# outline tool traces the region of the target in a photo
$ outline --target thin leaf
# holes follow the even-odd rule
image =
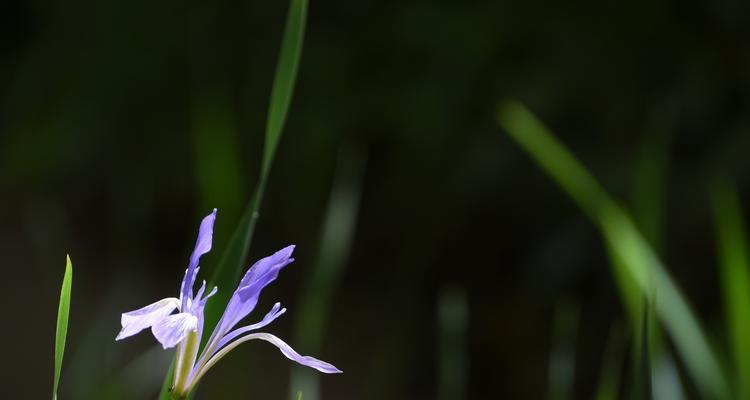
[[[61,289],[56,327],[55,354],[54,376],[53,393],[52,398],[57,400],[57,394],[61,372],[67,334],[72,286],[72,274],[73,272],[72,265],[69,255],[66,258],[66,267]]]
[[[635,358],[633,380],[633,390],[630,397],[635,400],[648,400],[652,398],[652,383],[651,379],[652,373],[650,347],[651,309],[647,298],[643,305],[643,311],[641,315],[642,318],[640,328],[635,338],[635,343],[636,351],[634,352]]]
[[[302,391],[298,391],[297,393],[296,400],[302,400]]]
[[[219,287],[219,292],[206,304],[204,330],[209,332],[214,328],[220,317],[247,262],[247,258],[271,166],[288,112],[301,56],[307,12],[307,0],[291,0],[288,13],[270,99],[265,136],[265,143],[261,168],[257,185],[253,194],[246,206],[242,217],[225,251],[210,280],[211,285]],[[207,339],[211,335],[203,335],[203,346]],[[171,380],[171,374],[164,379]]]
[[[599,228],[613,254],[627,268],[627,272],[637,284],[642,294],[653,302],[654,293],[658,298],[654,305],[657,316],[674,342],[687,367],[688,371],[699,390],[706,398],[727,399],[730,393],[726,378],[716,355],[710,345],[698,320],[695,316],[675,283],[627,214],[606,193],[598,183],[557,139],[521,104],[514,102],[501,106],[498,115],[498,122],[510,135],[570,196]]]
[[[211,279],[212,284],[221,288],[214,299],[206,305],[206,330],[212,329],[217,322],[247,261],[248,253],[266,186],[268,175],[288,112],[301,54],[307,10],[307,0],[292,0],[290,6],[272,90],[265,136],[265,144],[259,180],[254,193],[247,205],[245,211],[233,236]]]
[[[336,172],[320,234],[320,242],[314,264],[310,270],[311,274],[305,281],[304,287],[295,313],[296,319],[295,329],[296,333],[294,343],[306,352],[317,353],[321,346],[326,324],[331,306],[331,300],[344,269],[352,246],[360,203],[365,157],[357,148],[345,147],[341,149],[337,162]],[[321,375],[312,369],[295,364],[290,375],[290,393],[294,394],[296,390],[303,390],[308,400],[320,399],[319,386]]]
[[[748,398],[750,394],[750,279],[746,232],[742,222],[743,218],[737,193],[731,183],[724,181],[717,181],[712,192],[716,231],[717,248],[719,252],[721,282],[727,319],[729,338],[734,366],[734,380],[737,385],[737,398]]]
[[[603,358],[603,362],[595,399],[598,400],[616,400],[618,396],[620,384],[621,367],[623,363],[626,339],[622,322],[615,322],[610,329]]]

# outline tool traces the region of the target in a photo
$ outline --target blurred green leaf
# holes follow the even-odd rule
[[[652,398],[652,373],[650,347],[651,327],[651,307],[647,298],[643,303],[643,311],[641,314],[641,319],[640,328],[635,337],[635,349],[634,356],[635,356],[632,392],[630,397],[635,400],[648,400]]]
[[[563,400],[572,399],[576,369],[576,344],[580,320],[580,305],[570,301],[561,301],[556,304],[555,316],[552,328],[552,347],[548,365],[548,400]]]
[[[722,180],[715,183],[712,192],[713,206],[715,219],[717,248],[719,252],[720,272],[722,291],[727,318],[727,327],[735,371],[736,392],[737,398],[749,398],[750,394],[750,281],[746,234],[739,199],[736,191],[731,183]]]
[[[437,302],[437,316],[438,322],[436,332],[438,340],[438,364],[437,373],[438,379],[436,400],[464,400],[468,393],[467,389],[469,362],[467,346],[467,335],[469,319],[469,305],[465,289],[457,287],[445,287],[439,292]]]
[[[297,393],[296,400],[302,400],[302,391],[298,391]]]
[[[643,235],[658,255],[662,245],[667,169],[669,158],[669,149],[677,118],[677,110],[672,103],[664,102],[654,106],[645,126],[641,146],[635,158],[632,203],[635,222]]]
[[[621,368],[624,358],[623,359],[626,340],[623,324],[620,322],[615,322],[610,329],[603,359],[603,364],[601,370],[595,400],[616,400],[618,397],[620,382]]]
[[[360,203],[365,157],[358,148],[351,147],[342,147],[338,157],[335,176],[320,234],[321,238],[315,262],[310,271],[310,276],[304,280],[305,284],[297,307],[294,344],[307,352],[316,353],[320,349],[330,308],[331,300],[344,269],[352,246]],[[304,366],[294,365],[290,377],[290,393],[300,389],[304,391],[308,400],[316,400],[320,398],[319,387],[320,373]]]
[[[52,398],[57,400],[57,394],[61,372],[67,334],[72,284],[72,264],[69,255],[66,258],[66,267],[61,289],[56,327],[55,356],[53,394]]]
[[[614,258],[621,262],[644,296],[653,302],[657,316],[664,325],[682,357],[693,380],[700,391],[706,398],[723,399],[729,398],[729,387],[716,355],[710,345],[698,321],[678,288],[626,212],[619,207],[606,193],[597,182],[560,142],[520,103],[511,102],[501,106],[498,115],[498,122],[510,135],[570,196],[599,228]],[[659,299],[654,302],[654,294]]]

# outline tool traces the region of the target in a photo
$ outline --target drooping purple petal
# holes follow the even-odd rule
[[[213,227],[217,211],[215,208],[211,214],[207,215],[202,221],[200,225],[198,236],[195,247],[190,257],[189,265],[181,286],[181,301],[183,309],[187,308],[188,300],[193,298],[192,288],[196,278],[197,273],[196,268],[198,265],[200,257],[211,250],[212,245]]]
[[[178,313],[161,319],[152,325],[152,332],[155,337],[162,345],[165,350],[175,346],[184,339],[187,334],[191,331],[196,331],[198,326],[198,318],[190,313]]]
[[[298,363],[315,369],[324,373],[341,373],[343,372],[331,364],[321,360],[308,356],[303,356],[298,353],[282,340],[274,335],[267,333],[252,333],[241,337],[220,350],[207,362],[200,374],[204,373],[229,352],[240,344],[247,341],[257,339],[266,341],[274,345],[288,358]]]
[[[239,321],[252,312],[256,305],[261,292],[265,287],[276,279],[280,270],[295,260],[291,256],[295,246],[290,245],[269,256],[258,261],[250,267],[232,296],[217,327],[217,332],[223,335],[233,328]]]
[[[235,338],[248,332],[262,328],[266,326],[282,315],[286,312],[286,308],[282,308],[278,301],[260,322],[231,331],[222,338],[219,343],[217,349],[220,349]]]
[[[165,298],[140,309],[122,314],[121,319],[122,328],[115,340],[120,340],[132,336],[149,327],[166,317],[179,307],[179,300],[176,298]]]
[[[289,359],[301,364],[325,373],[341,373],[343,372],[331,364],[313,357],[300,355],[286,343],[278,337],[268,333],[254,333],[247,336],[253,336],[253,339],[257,339],[264,340],[274,345]]]

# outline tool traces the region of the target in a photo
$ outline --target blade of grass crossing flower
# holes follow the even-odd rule
[[[307,0],[291,0],[288,13],[270,99],[265,136],[265,142],[261,167],[258,181],[252,196],[246,206],[242,217],[210,280],[211,284],[220,288],[214,298],[206,304],[204,330],[210,332],[218,321],[222,312],[228,301],[245,265],[257,220],[271,166],[288,112],[301,56],[307,12]],[[203,347],[210,335],[203,335]]]
[[[268,175],[288,112],[301,54],[307,10],[307,0],[291,0],[272,90],[268,115],[262,164],[258,183],[240,222],[231,239],[227,249],[214,272],[211,279],[212,284],[218,286],[220,290],[215,299],[207,304],[206,328],[212,328],[218,320],[217,314],[222,310],[231,293],[231,289],[237,281],[245,264],[266,185]]]
[[[718,358],[711,347],[698,320],[680,291],[625,211],[620,208],[604,191],[598,183],[558,140],[520,103],[512,102],[501,106],[498,115],[498,122],[509,134],[572,198],[599,228],[614,256],[621,260],[643,296],[653,302],[654,294],[659,298],[654,304],[656,315],[674,342],[697,388],[706,398],[729,399],[729,387]]]
[[[747,240],[739,199],[737,193],[732,184],[721,179],[713,185],[712,196],[716,230],[716,243],[719,254],[720,278],[727,322],[727,329],[734,368],[734,379],[737,398],[750,398],[750,263],[748,259]]]
[[[296,400],[302,400],[302,391],[298,391],[296,396]]]
[[[73,270],[71,261],[69,255],[66,258],[66,267],[61,288],[56,327],[55,353],[54,356],[54,367],[53,400],[57,399],[57,395],[59,384],[64,353],[68,326],[72,284],[72,276]]]
[[[264,176],[268,174],[288,112],[297,75],[302,50],[308,5],[307,0],[291,0],[272,89],[266,129],[266,136],[261,173]]]

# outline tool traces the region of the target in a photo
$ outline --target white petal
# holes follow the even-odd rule
[[[165,298],[140,309],[122,314],[121,319],[122,328],[119,334],[117,335],[116,340],[120,340],[134,335],[145,329],[150,327],[158,321],[164,318],[170,314],[179,306],[179,300],[175,298]]]
[[[198,322],[198,318],[189,313],[178,313],[167,317],[160,320],[154,324],[151,329],[154,336],[162,345],[164,349],[170,348],[175,346],[184,339],[188,332],[197,330]]]

